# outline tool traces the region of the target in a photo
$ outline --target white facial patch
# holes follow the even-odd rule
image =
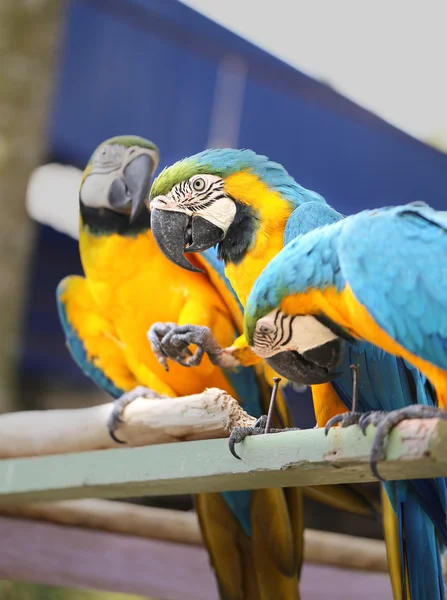
[[[257,321],[253,339],[252,349],[259,357],[268,358],[284,351],[296,351],[300,354],[323,345],[328,342],[335,340],[338,336],[318,321],[315,317],[308,315],[291,316],[279,310],[275,309]]]
[[[223,230],[224,234],[226,234],[235,217],[236,211],[236,205],[234,201],[225,196],[226,197],[215,201],[212,205],[201,210],[195,213]]]
[[[109,192],[112,184],[117,177],[122,176],[125,168],[134,159],[143,154],[148,154],[154,162],[154,171],[158,163],[158,153],[149,149],[135,146],[127,147],[123,145],[115,143],[111,145],[105,144],[98,148],[92,160],[91,169],[81,186],[80,193],[80,199],[85,206],[93,208],[110,208],[109,199]]]
[[[156,196],[150,203],[150,209],[157,209],[184,213],[190,216],[198,215],[221,229],[226,234],[236,214],[236,203],[225,194],[223,179],[213,175],[205,174],[193,176],[189,179],[174,186],[168,194]]]
[[[84,206],[92,208],[111,208],[108,201],[109,191],[111,186],[119,173],[117,170],[106,174],[93,172],[88,175],[81,186],[80,194],[80,198]]]

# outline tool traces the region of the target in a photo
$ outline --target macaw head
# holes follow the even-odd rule
[[[87,210],[98,211],[104,216],[111,213],[123,216],[131,223],[136,220],[144,208],[144,204],[148,197],[152,177],[159,160],[159,152],[157,146],[148,140],[137,136],[118,136],[106,140],[96,148],[91,157],[83,174],[80,191],[80,199],[81,209]]]
[[[345,283],[339,268],[335,233],[344,224],[340,221],[335,224],[316,229],[292,240],[269,262],[255,282],[248,297],[244,313],[244,332],[248,343],[254,352],[266,360],[273,369],[288,379],[309,385],[328,382],[341,375],[337,369],[343,357],[345,342],[355,342],[351,333],[330,318],[324,311],[324,304],[319,301],[328,292],[333,293],[335,303],[338,294],[343,290]]]
[[[277,308],[257,319],[253,330],[249,332],[250,338],[249,342],[254,352],[265,360],[274,370],[288,379],[302,384],[311,385],[329,382],[341,374],[336,370],[342,358],[344,341],[341,337],[322,323],[321,319],[311,315],[291,315]]]
[[[179,266],[192,271],[198,271],[186,258],[185,254],[203,251],[218,244],[219,257],[227,263],[239,263],[254,245],[258,234],[268,237],[269,231],[278,226],[285,227],[285,223],[293,210],[302,203],[308,201],[326,202],[321,196],[298,185],[282,166],[250,150],[224,149],[210,149],[180,161],[162,171],[155,180],[150,193],[150,203],[152,230],[156,242],[166,257]]]

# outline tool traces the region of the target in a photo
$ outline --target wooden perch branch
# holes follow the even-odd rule
[[[369,465],[369,458],[374,429],[369,428],[365,437],[356,425],[345,429],[333,428],[327,437],[321,429],[294,431],[248,438],[238,450],[243,460],[237,460],[229,453],[227,440],[204,440],[181,444],[104,450],[66,455],[5,459],[0,461],[0,503],[6,503],[95,497],[99,498],[189,493],[296,486],[374,481]],[[401,424],[391,433],[386,460],[378,466],[383,477],[394,480],[447,476],[447,424],[445,420],[430,419],[423,421],[408,421]]]
[[[203,541],[196,513],[140,506],[127,503],[95,499],[86,499],[48,503],[38,503],[20,506],[8,506],[0,508],[0,514],[16,518],[45,521],[65,525],[105,531],[143,538],[197,546],[203,546]],[[383,541],[357,537],[341,534],[306,529],[304,557],[306,562],[344,568],[381,572],[388,572],[385,546]]]
[[[117,429],[117,437],[131,446],[138,446],[173,442],[228,437],[233,426],[254,425],[255,419],[243,411],[238,402],[225,392],[216,388],[210,388],[200,394],[170,399],[157,399],[145,398],[137,399],[125,408],[123,420],[126,422]],[[0,458],[72,453],[120,447],[109,436],[106,424],[114,404],[109,403],[83,409],[16,412],[0,415]]]

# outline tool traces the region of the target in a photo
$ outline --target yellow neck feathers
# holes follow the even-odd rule
[[[267,264],[282,248],[284,244],[283,238],[285,226],[293,208],[279,193],[271,190],[253,174],[246,172],[241,172],[227,178],[225,182],[225,190],[234,198],[253,209],[257,217],[258,227],[255,237],[255,242],[241,263],[237,265],[231,264],[226,267],[226,273],[242,304],[245,305],[247,297],[255,280]]]

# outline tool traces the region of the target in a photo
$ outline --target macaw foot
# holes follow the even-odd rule
[[[159,363],[163,366],[166,371],[169,371],[169,367],[167,361],[168,357],[171,358],[165,349],[162,342],[165,336],[172,330],[178,327],[176,323],[166,322],[155,322],[150,328],[147,333],[147,337],[150,343],[152,349]],[[184,364],[180,361],[185,359],[192,354],[188,349],[186,343],[177,348],[176,358],[172,358],[181,364]]]
[[[221,347],[208,327],[193,325],[185,325],[181,326],[171,323],[156,323],[149,329],[148,338],[159,362],[168,370],[167,358],[173,360],[186,367],[196,366],[200,364],[204,353],[207,353],[212,363],[222,368],[232,368],[239,366],[239,362],[225,349]],[[189,349],[190,343],[198,347],[193,354]]]
[[[384,481],[378,472],[377,463],[386,460],[386,455],[385,440],[396,426],[403,421],[413,419],[427,419],[436,418],[447,419],[447,412],[435,407],[416,404],[404,408],[388,412],[380,412],[372,413],[367,425],[372,424],[377,425],[377,429],[374,438],[370,456],[370,465],[372,473],[380,480]]]
[[[239,460],[242,458],[235,452],[235,445],[244,441],[248,437],[255,435],[261,435],[266,433],[267,415],[262,415],[255,423],[252,427],[234,427],[229,438],[229,448],[232,455]],[[274,433],[280,433],[286,431],[298,430],[301,428],[287,428],[283,429],[275,428],[270,428],[267,434]]]
[[[347,412],[336,415],[327,421],[324,430],[326,435],[328,435],[329,431],[333,426],[338,425],[343,428],[359,424],[361,420],[365,413],[353,412]]]
[[[141,397],[150,398],[168,398],[168,396],[159,394],[150,389],[143,386],[139,386],[125,393],[120,397],[114,401],[112,410],[107,422],[107,426],[109,434],[114,441],[120,444],[124,444],[126,443],[116,437],[115,431],[119,425],[124,423],[122,418],[125,408],[136,399]]]

